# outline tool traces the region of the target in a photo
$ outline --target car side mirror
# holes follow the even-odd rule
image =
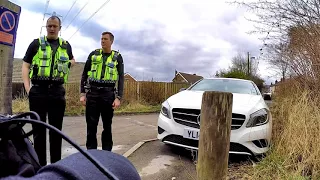
[[[186,90],[186,88],[182,88],[178,91],[180,92]]]
[[[269,94],[265,94],[263,95],[264,99],[265,100],[271,100],[271,96]]]

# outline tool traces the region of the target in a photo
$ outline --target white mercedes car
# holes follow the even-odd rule
[[[198,145],[200,124],[200,113],[202,101],[202,96],[205,91],[212,91],[229,92],[233,94],[232,121],[230,139],[230,145],[229,154],[240,154],[254,156],[261,155],[267,152],[270,144],[272,129],[272,117],[269,108],[265,102],[263,96],[254,82],[248,80],[229,78],[206,78],[201,80],[200,80],[188,88],[168,98],[162,105],[161,111],[158,118],[158,133],[157,138],[167,144],[183,147],[189,149],[198,149]]]

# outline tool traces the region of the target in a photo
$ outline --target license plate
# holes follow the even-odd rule
[[[184,132],[183,137],[189,139],[199,140],[200,131],[199,130],[189,129],[184,129]]]

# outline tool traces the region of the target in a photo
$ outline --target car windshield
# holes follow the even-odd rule
[[[259,95],[259,93],[253,83],[252,83],[248,81],[237,80],[227,79],[203,79],[191,87],[189,90],[196,91],[213,91],[228,92],[232,93],[249,94]]]

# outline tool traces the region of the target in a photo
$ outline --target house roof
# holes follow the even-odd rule
[[[191,83],[195,83],[197,81],[201,79],[203,79],[203,77],[195,74],[191,74],[180,72],[178,72],[177,75],[179,75],[184,78],[187,82]]]
[[[135,80],[136,81],[137,81],[131,74],[127,73],[125,73],[124,76],[128,75],[129,76]]]

